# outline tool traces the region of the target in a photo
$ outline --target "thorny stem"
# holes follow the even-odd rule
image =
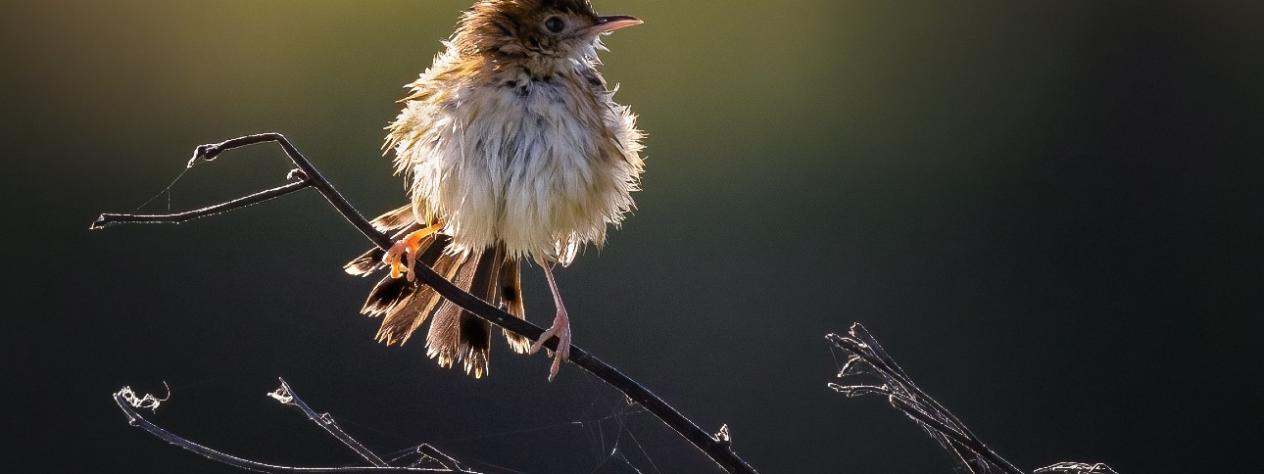
[[[164,399],[157,399],[149,395],[138,397],[130,387],[125,387],[112,395],[114,400],[120,409],[127,417],[130,425],[135,426],[168,443],[220,463],[245,470],[270,473],[374,473],[385,472],[479,474],[474,472],[455,467],[449,463],[438,461],[442,468],[402,467],[395,467],[382,462],[373,466],[347,467],[299,467],[270,464],[239,457],[210,448],[177,435],[157,425],[143,417],[138,410],[143,408],[155,411]],[[353,443],[380,462],[380,458],[344,432],[333,423],[334,429],[330,430],[326,424],[316,419],[311,419],[354,450]],[[315,412],[298,398],[282,379],[282,387],[269,395],[284,404],[290,404],[275,395],[285,391],[289,398],[303,404],[301,410],[306,414]],[[447,460],[453,460],[429,445],[422,445]],[[422,451],[420,446],[418,453],[437,459],[435,455]]]
[[[220,143],[198,146],[188,166],[214,160],[224,151],[255,144],[277,142],[299,171],[298,182],[236,200],[184,213],[168,215],[103,214],[92,224],[91,229],[100,229],[117,224],[142,223],[177,223],[223,213],[253,205],[310,187],[315,189],[349,222],[377,247],[387,250],[394,244],[389,236],[375,229],[365,217],[321,175],[306,157],[280,133],[265,133],[234,138]],[[572,345],[569,360],[616,389],[657,417],[700,450],[729,473],[757,473],[753,467],[734,452],[730,442],[708,433],[665,401],[639,383],[580,347]],[[543,334],[544,329],[513,316],[461,289],[425,265],[415,267],[415,275],[448,301],[486,321],[534,341]],[[557,341],[555,337],[544,345],[555,350]]]

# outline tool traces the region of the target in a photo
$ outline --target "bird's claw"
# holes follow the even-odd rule
[[[553,381],[560,371],[561,363],[569,359],[571,346],[572,333],[566,311],[560,310],[557,315],[551,327],[542,334],[531,347],[529,353],[534,354],[540,351],[549,340],[556,337],[557,344],[551,355],[552,359],[548,380]]]
[[[413,281],[415,277],[413,272],[416,260],[417,247],[409,245],[408,239],[401,239],[393,244],[392,246],[383,257],[383,262],[390,267],[390,278],[399,278],[406,275],[409,281]]]
[[[408,281],[415,281],[414,269],[421,250],[421,245],[424,239],[435,234],[442,225],[436,223],[414,232],[395,242],[382,258],[382,262],[390,267],[390,278],[399,278],[407,274]]]

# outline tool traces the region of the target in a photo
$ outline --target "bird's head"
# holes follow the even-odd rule
[[[588,0],[482,0],[466,11],[462,17],[452,41],[462,54],[485,56],[494,60],[518,60],[542,63],[594,58],[602,35],[624,28],[641,24],[642,20],[627,16],[599,16]]]

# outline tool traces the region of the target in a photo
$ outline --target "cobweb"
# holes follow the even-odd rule
[[[647,412],[640,408],[626,403],[611,404],[607,406],[599,401],[594,401],[593,407],[601,407],[605,415],[550,424],[526,426],[518,429],[488,433],[446,440],[444,444],[456,449],[491,440],[513,439],[534,436],[546,436],[559,445],[560,452],[572,452],[565,446],[572,446],[577,441],[588,448],[588,453],[592,458],[592,468],[584,472],[604,473],[631,472],[641,474],[661,474],[662,472],[629,424]],[[512,474],[540,472],[530,466],[511,467],[498,464],[492,460],[463,455],[465,462],[488,474]],[[414,451],[413,446],[387,454],[397,461],[411,455]]]
[[[591,461],[591,468],[582,472],[597,473],[616,473],[661,474],[662,471],[635,431],[641,421],[649,419],[647,411],[621,396],[613,400],[608,396],[593,396],[587,407],[572,420],[553,423],[523,425],[519,428],[450,438],[442,442],[446,447],[467,453],[468,448],[491,441],[498,441],[508,445],[530,438],[546,437],[556,447],[554,452],[577,457],[577,446],[584,446]],[[538,466],[506,466],[493,459],[462,454],[462,460],[487,474],[514,474],[540,472]],[[407,458],[414,450],[409,447],[386,454],[393,458]],[[357,426],[372,429],[359,423],[349,423]]]

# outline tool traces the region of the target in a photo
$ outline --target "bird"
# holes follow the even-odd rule
[[[480,0],[461,14],[455,30],[420,78],[406,85],[400,114],[388,125],[383,154],[393,154],[394,174],[403,177],[410,202],[373,220],[374,227],[395,239],[390,249],[371,249],[344,266],[351,275],[366,276],[382,270],[385,274],[370,292],[361,313],[382,319],[376,338],[386,345],[403,345],[429,320],[425,341],[428,356],[447,369],[460,362],[466,374],[478,379],[488,374],[492,329],[489,323],[457,307],[414,278],[416,265],[427,265],[459,287],[518,318],[525,319],[521,271],[530,262],[543,269],[556,311],[551,326],[534,342],[504,330],[511,351],[534,355],[546,341],[557,338],[547,380],[553,381],[570,352],[572,336],[570,319],[554,276],[555,266],[568,267],[586,246],[603,247],[609,228],[617,228],[636,207],[631,193],[641,190],[643,136],[629,107],[614,102],[615,91],[599,71],[603,36],[644,22],[632,16],[600,16],[588,0]]]

